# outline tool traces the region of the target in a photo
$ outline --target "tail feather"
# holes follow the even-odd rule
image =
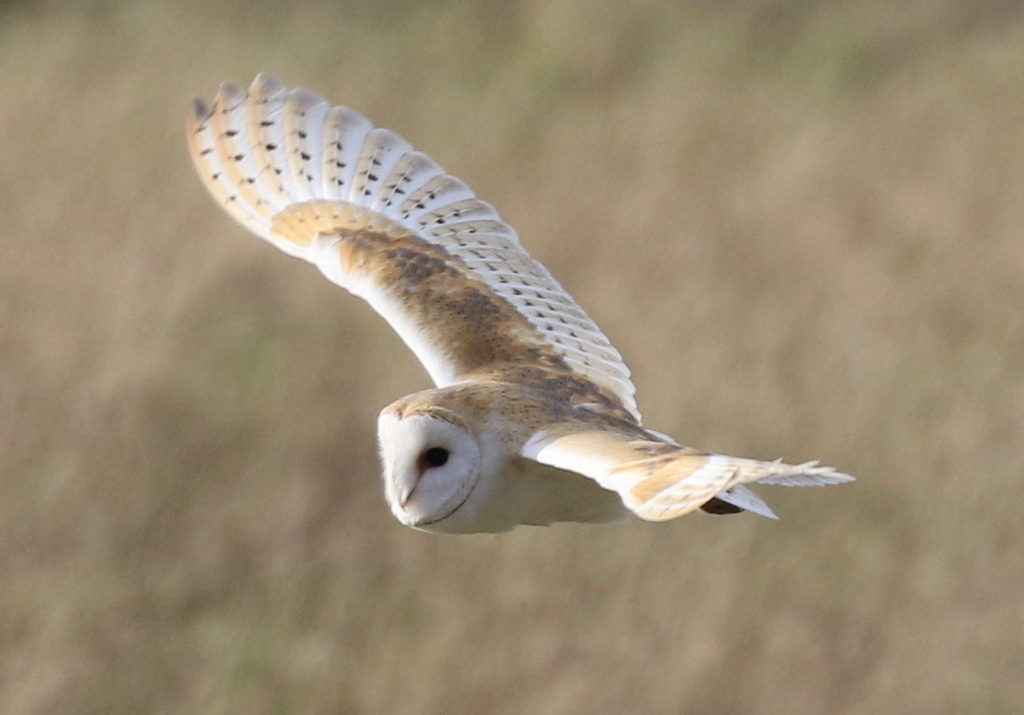
[[[778,517],[770,507],[754,492],[740,483],[715,495],[715,499],[719,500],[745,511],[752,512],[771,519],[778,519]]]

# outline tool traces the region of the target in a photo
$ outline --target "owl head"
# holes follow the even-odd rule
[[[395,517],[406,525],[429,530],[448,530],[440,523],[450,517],[464,505],[480,479],[482,463],[481,447],[468,422],[451,410],[434,405],[410,411],[402,409],[399,402],[384,409],[378,417],[378,433],[386,498]]]

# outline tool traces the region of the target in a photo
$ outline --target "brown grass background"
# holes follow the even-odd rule
[[[0,713],[1012,713],[1024,704],[1024,443],[1024,10],[1014,2],[848,0],[415,2],[140,2],[0,2]],[[407,530],[392,519],[382,498],[375,452],[375,412],[395,398],[429,384],[413,358],[373,312],[304,265],[245,235],[206,194],[190,167],[182,135],[190,100],[229,79],[246,84],[261,69],[352,106],[404,135],[489,199],[620,347],[632,367],[647,423],[695,446],[764,458],[821,459],[860,476],[856,485],[823,490],[761,490],[783,519],[688,517],[671,524],[520,529],[501,536],[444,537]]]

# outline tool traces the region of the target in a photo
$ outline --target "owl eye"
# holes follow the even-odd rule
[[[424,462],[431,467],[441,467],[447,463],[449,456],[449,450],[439,447],[428,448],[424,453],[422,457]]]

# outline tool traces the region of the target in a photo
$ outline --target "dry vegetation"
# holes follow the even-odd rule
[[[33,713],[1010,713],[1024,703],[1024,483],[1024,15],[1015,3],[827,1],[433,3],[191,2],[0,3],[0,242],[0,575],[0,713]],[[521,529],[503,536],[439,537],[399,527],[382,501],[373,440],[376,410],[428,381],[395,337],[365,306],[243,232],[204,194],[185,153],[182,125],[192,97],[227,79],[246,82],[261,69],[349,104],[408,137],[489,198],[612,337],[632,364],[647,422],[696,446],[761,457],[820,458],[862,477],[856,485],[821,491],[762,490],[783,520],[691,516],[671,524]]]

